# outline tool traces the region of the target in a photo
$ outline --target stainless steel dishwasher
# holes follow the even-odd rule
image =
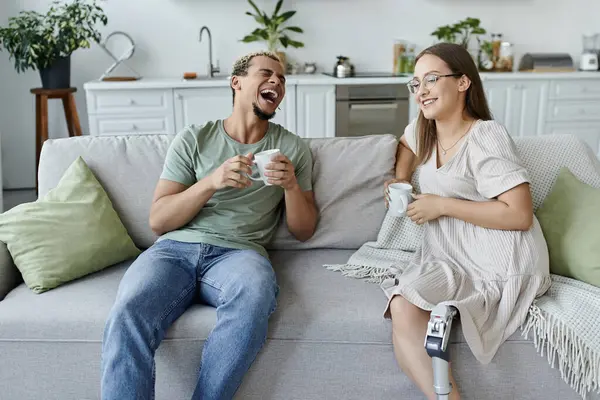
[[[351,84],[347,85],[336,85],[336,136],[340,137],[359,136],[378,134],[393,134],[400,137],[409,121],[409,108],[410,94],[405,84],[374,84],[356,85]]]

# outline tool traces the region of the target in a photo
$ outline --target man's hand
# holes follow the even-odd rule
[[[268,178],[269,183],[283,187],[285,191],[293,189],[298,185],[295,174],[295,168],[289,159],[284,154],[278,154],[272,158],[270,163],[265,166],[265,174]]]
[[[211,185],[215,191],[227,187],[244,188],[252,185],[251,179],[241,173],[252,174],[252,153],[249,153],[244,156],[238,155],[227,160],[210,175]]]
[[[413,196],[415,200],[407,206],[407,215],[411,220],[419,225],[438,218],[444,214],[444,202],[445,198],[443,197],[431,194],[414,194]]]
[[[384,196],[385,204],[386,208],[389,208],[389,185],[393,184],[394,183],[403,183],[412,184],[408,181],[403,179],[393,178],[395,179],[391,179],[384,182]]]

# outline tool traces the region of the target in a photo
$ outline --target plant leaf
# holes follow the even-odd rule
[[[300,27],[294,26],[290,26],[292,27],[285,27],[284,30],[289,30],[300,33],[303,33],[303,31]]]
[[[252,0],[248,0],[249,3],[254,9],[258,15],[262,15],[261,11],[259,9],[256,5]]]
[[[263,15],[260,15],[258,16],[249,12],[246,12],[246,14],[252,16],[255,20],[257,22],[260,24],[264,24],[264,20],[262,16]]]
[[[275,18],[281,7],[282,6],[283,0],[279,0],[277,4],[276,5],[275,9],[273,13],[272,18]]]
[[[292,10],[293,11],[288,11],[282,14],[278,18],[279,24],[280,24],[286,21],[296,14],[296,11]]]
[[[257,28],[250,34],[253,36],[267,40],[268,38],[268,32],[264,29]]]
[[[242,39],[241,40],[242,42],[247,43],[263,40],[259,37],[254,35],[247,35]]]
[[[272,25],[272,19],[268,17],[266,13],[263,13],[262,16],[263,20],[263,24],[267,27],[271,27]]]
[[[289,45],[294,47],[296,48],[300,48],[304,47],[304,43],[297,41],[296,41],[289,39],[291,40],[288,40]]]
[[[280,41],[284,48],[287,48],[289,44],[289,38],[286,36],[282,36],[281,38],[280,36]]]

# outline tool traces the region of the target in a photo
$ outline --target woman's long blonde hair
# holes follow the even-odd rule
[[[440,43],[423,50],[416,58],[416,62],[423,56],[427,54],[437,56],[445,62],[453,73],[467,76],[471,82],[470,87],[466,90],[465,105],[465,110],[473,119],[491,120],[492,118],[478,70],[470,54],[463,46],[450,43]],[[434,120],[429,120],[424,117],[422,111],[419,111],[417,122],[417,151],[416,164],[420,165],[428,161],[431,156],[437,140],[436,125]]]

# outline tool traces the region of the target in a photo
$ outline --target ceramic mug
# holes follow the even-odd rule
[[[411,184],[405,183],[393,183],[388,186],[389,200],[389,208],[393,215],[398,216],[405,216],[408,204],[412,201],[412,196],[413,188]]]
[[[272,158],[280,153],[280,149],[271,149],[264,151],[260,152],[254,155],[254,163],[252,167],[252,175],[244,174],[249,178],[254,181],[263,181],[266,186],[271,186],[272,184],[268,182],[269,177],[265,176],[265,166],[271,162]],[[255,177],[256,173],[258,173],[258,177]]]

